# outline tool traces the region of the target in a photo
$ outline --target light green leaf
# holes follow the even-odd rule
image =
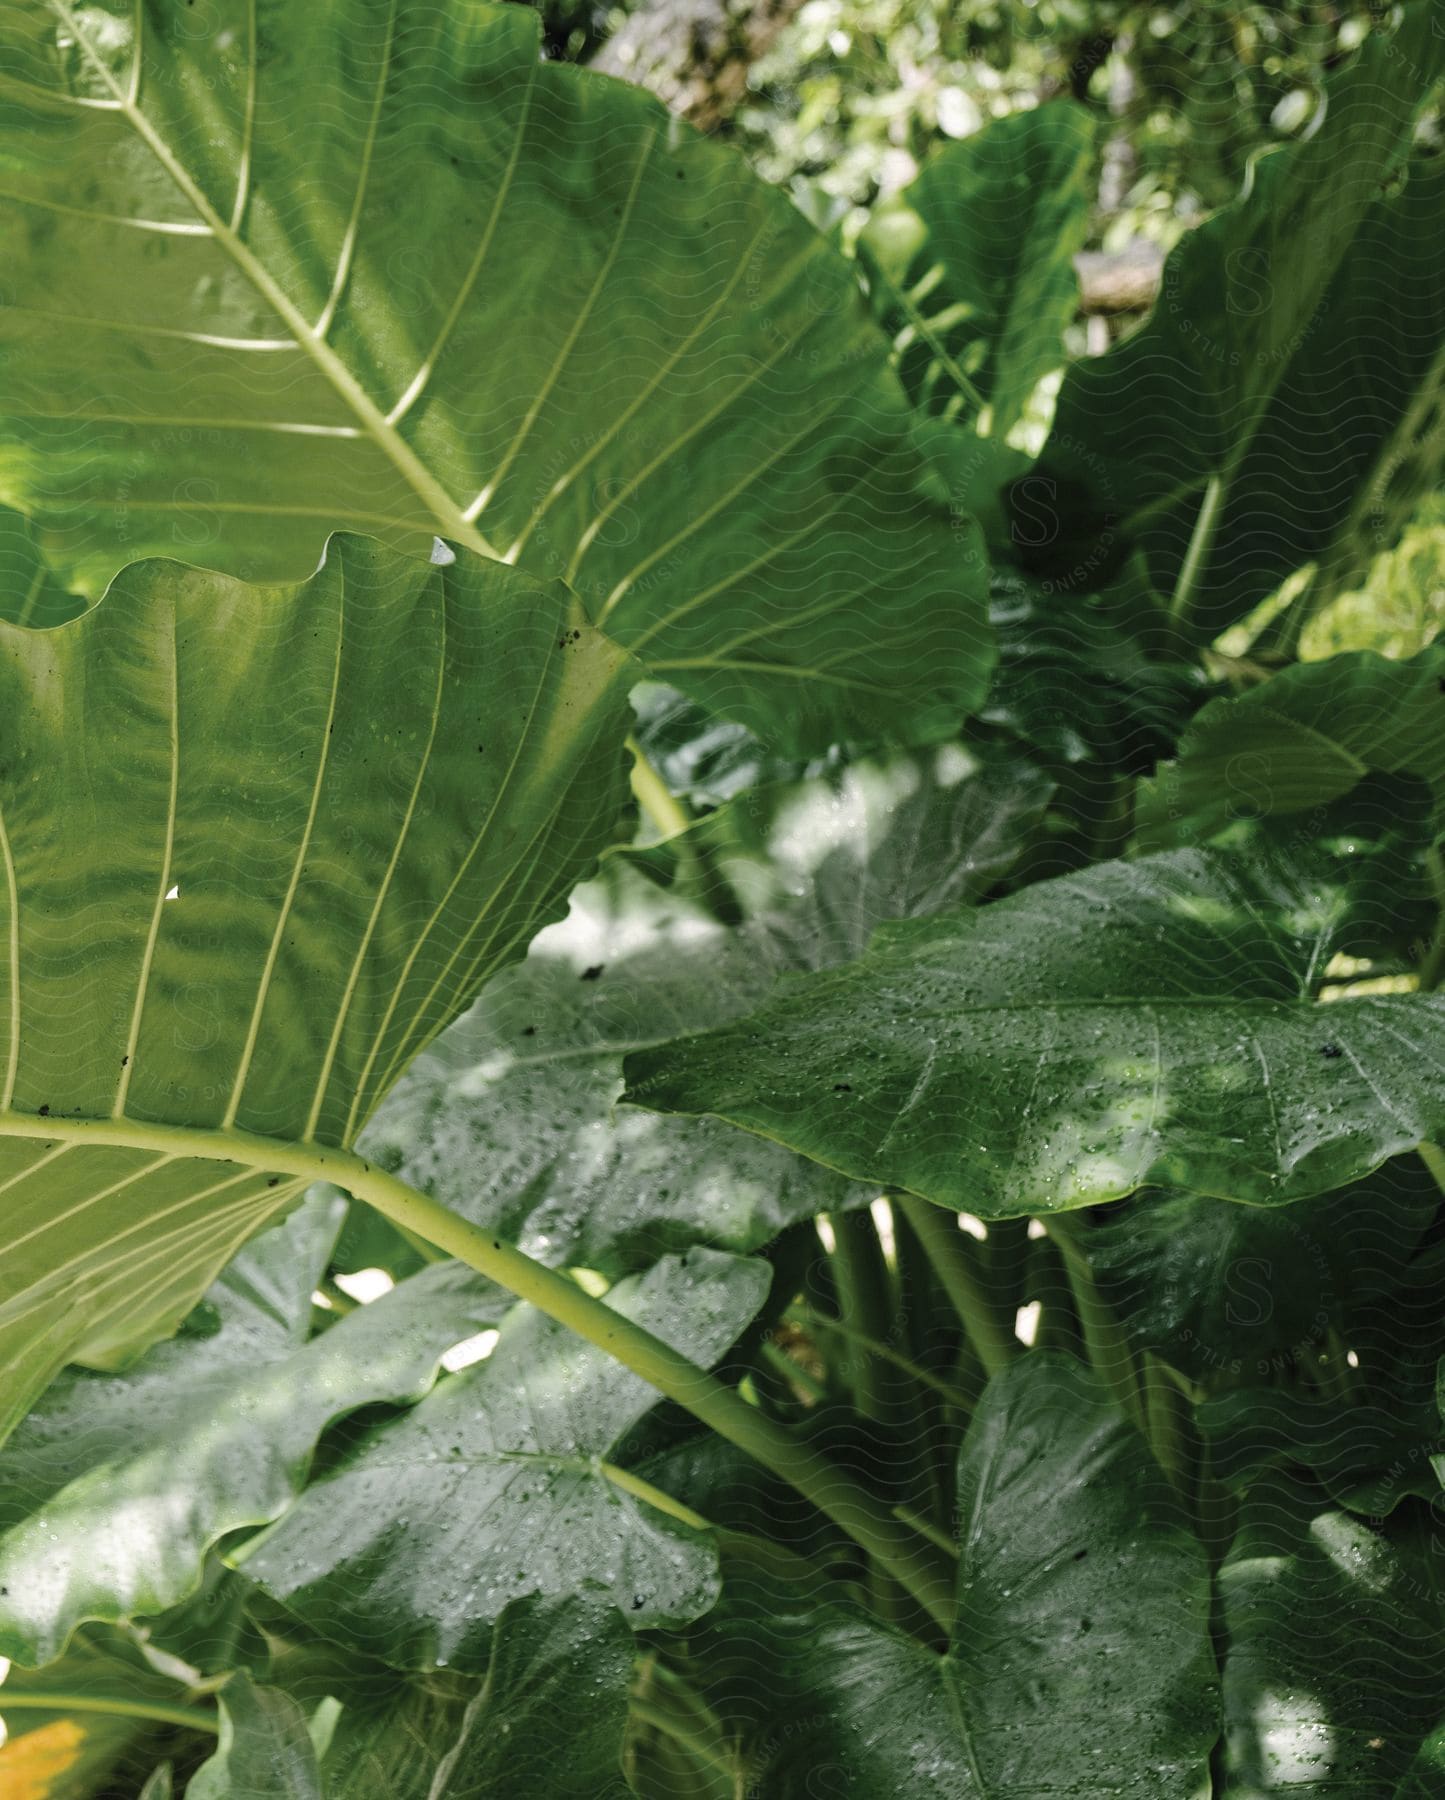
[[[1206,1560],[1142,1441],[1110,1405],[1093,1376],[1067,1358],[1038,1352],[991,1381],[965,1440],[958,1467],[959,1611],[947,1653],[939,1658],[914,1639],[752,1570],[729,1568],[724,1601],[691,1637],[691,1670],[711,1681],[713,1706],[740,1724],[750,1756],[749,1779],[770,1800],[807,1800],[821,1792],[868,1800],[927,1794],[941,1800],[1027,1800],[1049,1792],[1096,1800],[1123,1793],[1192,1797],[1207,1792],[1207,1758],[1217,1732],[1216,1691],[1208,1633],[1209,1584]]]
[[[1431,646],[1407,661],[1395,662],[1366,651],[1340,655],[1318,663],[1298,664],[1238,697],[1214,700],[1197,714],[1180,740],[1177,759],[1164,765],[1141,807],[1143,829],[1157,842],[1209,837],[1238,820],[1317,809],[1349,791],[1371,772],[1412,773],[1430,784],[1439,804],[1445,800],[1445,646]]]
[[[167,552],[257,580],[304,577],[336,524],[423,549],[435,534],[571,583],[597,620],[663,678],[776,737],[822,746],[842,736],[943,733],[979,698],[988,663],[981,552],[969,524],[951,519],[910,441],[911,415],[848,263],[733,153],[682,127],[648,94],[540,57],[538,17],[527,6],[350,0],[257,13],[248,2],[18,0],[0,18],[0,127],[8,146],[0,206],[9,256],[0,352],[7,415],[0,429],[0,494],[43,523],[72,577],[93,593],[128,556]]]
[[[535,939],[525,964],[503,974],[397,1085],[359,1141],[363,1153],[539,1258],[621,1273],[698,1241],[747,1254],[799,1218],[866,1202],[876,1194],[775,1146],[713,1122],[616,1111],[624,1053],[687,1032],[711,1027],[756,1006],[784,972],[831,966],[860,951],[877,923],[984,892],[1014,861],[1052,790],[1027,764],[979,766],[953,746],[930,754],[863,762],[815,781],[756,790],[694,826],[677,844],[702,845],[739,900],[744,919],[728,928],[679,887],[664,893],[619,857],[573,896],[570,916]]]
[[[1182,850],[1036,884],[1005,900],[882,930],[865,956],[843,968],[785,982],[761,1009],[724,1027],[628,1055],[626,1100],[655,1110],[713,1114],[816,1157],[835,1169],[988,1217],[1089,1206],[1155,1183],[1270,1206],[1322,1193],[1445,1129],[1445,999],[1416,994],[1347,999],[1322,1007],[1313,997],[1349,897],[1342,887],[1268,860]]]
[[[903,192],[874,211],[859,246],[881,320],[894,338],[900,376],[915,404],[955,419],[985,408],[988,433],[1002,437],[1017,420],[1039,379],[1064,361],[1062,335],[1077,310],[1079,289],[1071,258],[1083,245],[1089,219],[1094,121],[1084,107],[1058,102],[996,120],[972,137],[936,148],[915,180]]]
[[[1445,282],[1437,220],[1445,169],[1418,161],[1398,192],[1417,114],[1445,65],[1445,16],[1436,0],[1415,0],[1393,33],[1371,36],[1348,68],[1329,82],[1317,126],[1254,164],[1242,198],[1184,237],[1165,265],[1159,300],[1145,325],[1102,357],[1075,364],[1064,380],[1050,442],[1016,497],[1017,540],[1056,580],[1091,588],[1133,548],[1143,547],[1155,590],[1178,601],[1198,640],[1207,642],[1306,560],[1351,561],[1388,545],[1414,500],[1440,467],[1439,395],[1445,334]]]
[[[625,657],[584,623],[566,591],[469,556],[444,569],[399,558],[363,540],[336,538],[314,577],[296,587],[254,588],[169,564],[133,564],[91,613],[47,633],[0,626],[0,1171],[7,1248],[0,1280],[0,1427],[9,1428],[66,1359],[111,1368],[176,1325],[240,1244],[292,1200],[303,1178],[274,1172],[275,1139],[309,1147],[306,1164],[349,1142],[404,1063],[467,1005],[490,973],[518,955],[607,843],[624,798]]]
[[[0,507],[0,618],[14,624],[39,628],[58,624],[84,610],[85,600],[68,592],[49,565],[37,542],[28,519],[8,508]]]
[[[620,1767],[634,1649],[633,1636],[618,1611],[579,1594],[551,1600],[524,1598],[505,1607],[493,1632],[485,1679],[480,1685],[439,1671],[401,1684],[391,1675],[388,1690],[343,1708],[323,1766],[328,1800],[514,1800],[624,1800],[628,1792]]]
[[[1438,1719],[1445,1668],[1445,1554],[1423,1508],[1374,1524],[1331,1508],[1309,1485],[1281,1477],[1257,1483],[1243,1503],[1239,1529],[1218,1577],[1228,1646],[1224,1661],[1225,1767],[1220,1800],[1260,1800],[1277,1794],[1293,1800],[1390,1800]]]
[[[148,1779],[137,1800],[172,1800],[173,1788],[170,1763],[158,1765]]]
[[[195,1774],[186,1790],[187,1800],[324,1800],[317,1755],[304,1712],[297,1702],[279,1689],[257,1686],[243,1670],[232,1675],[219,1695],[222,1714],[221,1740],[216,1754]]]
[[[356,1641],[397,1667],[484,1670],[491,1628],[507,1603],[526,1594],[567,1595],[587,1586],[612,1600],[636,1628],[694,1618],[716,1598],[716,1555],[708,1535],[636,1495],[617,1465],[632,1429],[657,1400],[655,1390],[603,1353],[529,1307],[517,1306],[489,1357],[441,1384],[409,1413],[376,1426],[272,1528],[238,1552],[245,1573],[329,1635]],[[771,1274],[765,1265],[700,1249],[623,1282],[608,1295],[609,1304],[710,1368],[761,1306]]]
[[[126,1375],[64,1371],[0,1453],[0,1652],[37,1664],[58,1655],[70,1630],[83,1618],[122,1619],[165,1612],[197,1589],[207,1548],[231,1531],[275,1519],[304,1485],[314,1446],[328,1422],[365,1404],[418,1398],[434,1380],[440,1355],[503,1317],[511,1298],[456,1263],[436,1264],[308,1342],[311,1302],[337,1223],[337,1202],[320,1199],[249,1246],[211,1289],[194,1328],[157,1347]]]

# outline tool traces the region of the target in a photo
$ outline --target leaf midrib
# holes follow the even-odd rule
[[[229,223],[223,219],[130,94],[120,87],[106,62],[99,55],[65,0],[46,0],[54,14],[74,36],[86,59],[111,93],[120,112],[253,288],[285,323],[295,339],[370,437],[427,508],[445,537],[495,561],[501,558],[401,435],[393,428],[341,359],[312,327]]]

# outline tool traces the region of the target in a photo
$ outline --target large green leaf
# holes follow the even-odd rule
[[[243,1670],[231,1676],[220,1695],[222,1722],[218,1751],[194,1776],[187,1789],[187,1800],[324,1800],[316,1747],[303,1709],[292,1697],[277,1689],[258,1687]]]
[[[1393,34],[1369,38],[1352,65],[1329,83],[1319,127],[1255,164],[1242,198],[1183,239],[1165,265],[1161,294],[1148,323],[1104,356],[1074,365],[1063,384],[1051,440],[1018,494],[1018,538],[1060,580],[1089,588],[1132,547],[1144,549],[1156,590],[1174,594],[1197,531],[1200,551],[1188,604],[1197,634],[1206,642],[1303,561],[1351,559],[1348,542],[1359,538],[1365,553],[1383,546],[1440,465],[1439,388],[1445,332],[1445,252],[1436,229],[1445,165],[1419,160],[1396,192],[1418,111],[1445,63],[1445,19],[1436,0],[1415,0]],[[1206,488],[1217,483],[1206,515]]]
[[[989,1217],[1090,1205],[1154,1183],[1265,1205],[1313,1196],[1355,1178],[1445,1128],[1445,998],[1396,994],[1319,1004],[1313,997],[1348,897],[1339,886],[1266,858],[1181,850],[1039,883],[994,904],[883,929],[856,963],[786,982],[761,1009],[725,1027],[628,1055],[626,1099],[656,1110],[714,1114],[816,1157],[833,1168]]]
[[[904,192],[875,210],[860,240],[860,254],[873,282],[875,307],[894,340],[900,375],[915,404],[954,419],[986,406],[987,431],[1001,437],[1016,422],[1039,379],[1064,361],[1063,334],[1078,308],[1078,284],[1071,258],[1083,245],[1089,219],[1094,121],[1085,107],[1056,103],[998,119],[970,138],[939,147]]]
[[[42,522],[47,548],[93,592],[125,557],[164,551],[257,579],[300,578],[336,524],[423,547],[434,534],[570,581],[597,619],[667,680],[782,737],[814,741],[944,727],[977,699],[987,663],[977,539],[923,480],[905,401],[847,262],[733,154],[678,125],[654,99],[629,86],[541,60],[535,11],[468,0],[344,0],[258,12],[247,2],[17,0],[0,15],[0,127],[8,144],[0,212],[11,253],[1,334],[0,493]]]
[[[729,880],[744,916],[736,927],[721,924],[679,886],[665,893],[618,857],[574,896],[569,917],[537,937],[524,964],[501,975],[397,1085],[359,1141],[363,1153],[540,1258],[620,1273],[698,1241],[750,1253],[797,1219],[865,1202],[877,1192],[714,1121],[615,1112],[625,1052],[746,1013],[784,972],[831,966],[860,952],[877,923],[983,893],[1012,864],[1048,799],[1050,784],[1027,764],[978,765],[956,747],[862,763],[815,781],[756,790],[694,826],[683,842],[706,848],[713,870]]]
[[[1294,1367],[1286,1356],[1243,1368],[1246,1383],[1206,1401],[1195,1416],[1210,1445],[1211,1468],[1221,1481],[1244,1492],[1266,1471],[1279,1467],[1308,1470],[1336,1503],[1371,1518],[1385,1517],[1409,1495],[1436,1501],[1445,1461],[1437,1378],[1445,1345],[1445,1245],[1428,1240],[1388,1295],[1371,1294],[1368,1267],[1362,1267],[1359,1293],[1342,1321],[1330,1361],[1302,1345]]]
[[[490,1357],[442,1383],[415,1408],[364,1433],[341,1464],[312,1486],[278,1523],[238,1553],[246,1573],[329,1636],[357,1642],[398,1667],[483,1670],[492,1626],[507,1602],[533,1592],[555,1597],[589,1587],[609,1597],[636,1627],[693,1619],[716,1598],[716,1554],[709,1536],[636,1496],[616,1466],[629,1434],[658,1398],[654,1390],[607,1355],[529,1307],[519,1306],[505,1321]],[[614,1287],[608,1303],[708,1367],[722,1355],[761,1305],[771,1275],[765,1265],[700,1249]]]
[[[1177,760],[1163,766],[1143,809],[1146,828],[1156,840],[1207,837],[1238,820],[1313,810],[1350,791],[1371,772],[1412,773],[1429,784],[1440,802],[1445,799],[1445,646],[1431,646],[1405,662],[1392,661],[1367,651],[1339,655],[1320,663],[1298,664],[1236,698],[1214,700],[1196,715],[1179,743]]]
[[[1053,764],[1092,764],[1123,773],[1144,773],[1173,748],[1203,690],[1203,673],[1187,662],[1151,660],[1144,637],[1127,611],[1100,597],[1057,593],[1013,567],[996,568],[990,580],[990,614],[998,639],[999,661],[981,716],[1032,746]]]
[[[0,626],[0,1137],[6,1253],[0,1279],[0,1427],[8,1428],[65,1359],[110,1366],[176,1324],[237,1247],[296,1194],[248,1134],[323,1147],[347,1144],[407,1060],[466,1006],[491,971],[518,956],[607,842],[624,799],[625,656],[583,622],[568,592],[470,556],[444,568],[399,558],[361,539],[334,539],[319,573],[297,587],[254,588],[164,563],[132,565],[91,613],[46,633]]]
[[[1224,1658],[1225,1752],[1221,1800],[1259,1800],[1279,1794],[1293,1800],[1391,1800],[1438,1719],[1445,1674],[1445,1554],[1424,1508],[1375,1524],[1332,1509],[1308,1484],[1278,1478],[1257,1484],[1244,1504],[1240,1526],[1219,1577],[1228,1647]],[[1440,1791],[1428,1783],[1416,1790],[1430,1795]]]
[[[1080,1240],[1101,1297],[1138,1348],[1159,1355],[1200,1382],[1267,1379],[1296,1356],[1303,1358],[1334,1328],[1351,1345],[1355,1325],[1387,1315],[1398,1321],[1414,1254],[1439,1205],[1439,1191],[1417,1157],[1399,1158],[1360,1182],[1290,1206],[1265,1210],[1186,1193],[1143,1193],[1095,1218]]]
[[[119,1619],[165,1612],[197,1588],[207,1547],[233,1530],[266,1522],[281,1513],[303,1486],[314,1446],[330,1420],[369,1403],[415,1399],[432,1383],[442,1353],[503,1317],[510,1297],[454,1262],[436,1265],[307,1342],[312,1292],[323,1272],[337,1222],[335,1201],[318,1200],[244,1250],[212,1288],[193,1325],[120,1376],[64,1371],[0,1453],[0,1651],[32,1664],[57,1656],[70,1630],[83,1618]]]
[[[323,1763],[326,1800],[536,1800],[624,1800],[628,1792],[620,1768],[634,1646],[632,1635],[618,1611],[579,1594],[552,1600],[526,1598],[507,1605],[494,1630],[483,1684],[438,1672],[400,1684],[344,1707]]]
[[[1037,1352],[989,1383],[958,1462],[959,1612],[946,1655],[748,1566],[731,1567],[723,1602],[692,1637],[690,1673],[707,1682],[713,1704],[743,1735],[754,1790],[774,1800],[808,1800],[821,1793],[875,1800],[926,1794],[939,1800],[1025,1800],[1053,1792],[1094,1800],[1122,1793],[1183,1798],[1206,1792],[1208,1752],[1217,1732],[1215,1679],[1207,1629],[1209,1584],[1205,1559],[1140,1438],[1109,1404],[1093,1376],[1067,1358]]]

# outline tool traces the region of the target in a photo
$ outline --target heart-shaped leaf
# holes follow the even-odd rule
[[[1435,792],[1437,809],[1445,798],[1445,646],[1431,646],[1407,661],[1391,661],[1370,651],[1339,655],[1317,663],[1296,664],[1239,697],[1215,699],[1194,717],[1180,740],[1176,759],[1162,767],[1141,809],[1143,827],[1155,843],[1209,837],[1239,820],[1318,809],[1348,792],[1372,772],[1414,774]]]
[[[626,1100],[658,1110],[713,1114],[804,1152],[841,1171],[988,1217],[1065,1209],[1120,1198],[1142,1185],[1174,1186],[1262,1205],[1309,1197],[1359,1177],[1445,1128],[1445,999],[1417,994],[1370,996],[1322,1005],[1314,998],[1338,921],[1349,912],[1347,889],[1306,875],[1261,851],[1250,859],[1190,850],[1098,866],[992,903],[882,930],[856,963],[784,983],[760,1010],[721,1028],[628,1055]]]
[[[912,1639],[818,1597],[816,1580],[796,1592],[770,1572],[730,1563],[723,1603],[689,1638],[689,1671],[708,1683],[711,1703],[743,1735],[748,1779],[772,1800],[808,1800],[820,1791],[871,1800],[926,1793],[942,1800],[1020,1800],[1055,1792],[1096,1800],[1121,1793],[1180,1796],[1202,1792],[1217,1725],[1215,1681],[1208,1632],[1209,1583],[1205,1558],[1142,1441],[1110,1405],[1092,1374],[1065,1357],[1036,1352],[990,1382],[961,1451],[958,1474],[959,1610],[947,1653],[940,1657]]]
[[[1266,1379],[1293,1356],[1305,1356],[1333,1327],[1351,1344],[1353,1327],[1387,1311],[1398,1319],[1414,1254],[1439,1205],[1439,1190],[1417,1157],[1400,1157],[1362,1181],[1314,1199],[1266,1210],[1186,1193],[1143,1192],[1091,1222],[1078,1239],[1098,1291],[1137,1348],[1161,1356],[1196,1380]]]
[[[1445,1674],[1445,1553],[1424,1509],[1374,1524],[1333,1509],[1306,1483],[1278,1477],[1258,1483],[1243,1503],[1239,1528],[1219,1576],[1227,1649],[1224,1661],[1225,1749],[1221,1800],[1254,1800],[1279,1795],[1294,1800],[1393,1800],[1437,1723]]]
[[[1071,258],[1082,248],[1089,220],[1094,118],[1083,106],[1058,103],[1013,113],[968,138],[936,148],[910,186],[874,210],[858,245],[882,322],[893,337],[900,375],[915,404],[950,418],[968,417],[984,407],[988,433],[1002,437],[1017,420],[1041,376],[1064,363],[1063,334],[1078,309],[1078,284]]]
[[[447,1677],[439,1672],[410,1681],[343,1708],[322,1766],[328,1800],[511,1800],[624,1800],[629,1792],[620,1768],[634,1650],[633,1636],[618,1611],[580,1594],[552,1600],[532,1598],[515,1601],[504,1610],[493,1632],[484,1682]]]
[[[1104,356],[1075,363],[1063,382],[1052,434],[1036,468],[1017,484],[1015,542],[1057,580],[1089,590],[1134,548],[1145,552],[1153,586],[1187,616],[1198,641],[1207,642],[1302,563],[1321,558],[1340,573],[1389,542],[1440,466],[1439,396],[1445,328],[1445,286],[1438,218],[1445,167],[1425,156],[1404,170],[1417,116],[1445,65],[1445,15],[1437,0],[1418,0],[1402,9],[1397,30],[1369,37],[1352,63],[1328,82],[1315,128],[1254,164],[1242,198],[1185,236],[1165,263],[1160,295],[1149,321]]]
[[[637,1496],[617,1463],[630,1432],[657,1400],[656,1391],[599,1350],[527,1306],[508,1316],[491,1356],[439,1385],[415,1408],[364,1433],[340,1465],[311,1486],[284,1518],[238,1553],[246,1573],[329,1636],[355,1642],[398,1667],[484,1670],[491,1629],[507,1602],[530,1593],[561,1596],[588,1586],[609,1597],[636,1627],[693,1619],[716,1598],[716,1553],[706,1533]],[[700,1249],[618,1284],[608,1303],[707,1367],[720,1357],[760,1307],[771,1275],[766,1265]]]
[[[37,1664],[56,1656],[80,1619],[123,1619],[166,1612],[197,1588],[207,1548],[231,1531],[275,1518],[302,1488],[315,1444],[330,1420],[369,1403],[415,1399],[433,1382],[442,1353],[502,1319],[511,1298],[456,1263],[436,1264],[308,1341],[312,1292],[321,1278],[337,1223],[338,1202],[318,1199],[247,1247],[214,1284],[189,1330],[156,1348],[124,1375],[64,1371],[0,1452],[0,1652]]]
[[[0,1280],[0,1425],[8,1429],[65,1359],[111,1367],[177,1324],[236,1248],[300,1190],[267,1164],[278,1139],[315,1150],[348,1143],[400,1069],[551,916],[609,839],[625,795],[626,656],[584,623],[569,593],[473,557],[438,568],[339,537],[316,575],[296,587],[263,589],[161,563],[132,565],[91,613],[47,633],[0,626],[0,1166],[7,1248]]]
[[[90,5],[24,0],[0,14],[0,123],[8,148],[0,210],[10,254],[1,335],[0,495],[37,518],[62,571],[95,592],[126,557],[170,552],[252,579],[297,579],[311,571],[327,530],[342,524],[423,551],[434,533],[573,584],[597,620],[665,679],[781,738],[811,742],[945,730],[979,697],[988,662],[981,552],[910,444],[911,415],[848,263],[733,153],[686,130],[638,89],[541,58],[536,11],[512,5],[353,1],[257,13],[247,0]]]
[[[187,1788],[187,1800],[325,1800],[316,1748],[304,1711],[292,1697],[277,1689],[257,1686],[243,1670],[232,1675],[220,1693],[222,1721],[219,1747],[214,1757],[199,1769]]]

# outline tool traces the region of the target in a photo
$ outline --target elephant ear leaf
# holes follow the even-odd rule
[[[1138,550],[1153,582],[1198,642],[1208,642],[1300,565],[1315,561],[1324,595],[1390,540],[1441,467],[1440,386],[1445,328],[1445,249],[1437,227],[1445,174],[1438,157],[1409,157],[1416,119],[1445,67],[1445,11],[1436,0],[1404,6],[1394,32],[1375,34],[1327,86],[1316,129],[1256,162],[1242,197],[1183,238],[1165,263],[1160,297],[1147,323],[1103,356],[1075,364],[1063,382],[1052,434],[1036,467],[1016,486],[1014,530],[1020,551],[1055,580],[1084,588]]]
[[[188,1800],[325,1800],[316,1746],[305,1713],[294,1698],[280,1689],[256,1685],[244,1671],[232,1675],[220,1693],[221,1728],[218,1752],[197,1771],[187,1790]],[[322,1731],[335,1715],[335,1703],[323,1702],[315,1721]]]
[[[326,529],[340,523],[415,548],[435,535],[570,582],[597,620],[668,682],[774,736],[820,747],[839,738],[947,728],[980,697],[987,673],[983,562],[969,526],[951,518],[912,442],[912,415],[848,262],[734,154],[678,125],[654,99],[627,85],[541,59],[536,11],[507,4],[283,7],[258,16],[246,0],[76,7],[54,0],[0,13],[0,124],[9,147],[0,216],[9,253],[0,347],[8,414],[0,438],[0,495],[35,516],[72,555],[60,573],[94,593],[127,555],[167,552],[253,579],[295,579],[312,569]]]
[[[1410,992],[1319,1002],[1315,992],[1350,903],[1348,886],[1261,851],[1250,857],[1185,850],[1104,865],[1029,887],[1000,901],[884,928],[855,963],[782,983],[760,1009],[713,1030],[632,1052],[625,1060],[626,1099],[655,1110],[715,1114],[846,1172],[990,1218],[1069,1209],[1120,1198],[1145,1185],[1173,1186],[1266,1206],[1316,1195],[1354,1179],[1445,1128],[1445,998]]]
[[[261,588],[159,562],[131,565],[94,610],[47,633],[0,626],[0,1171],[8,1248],[0,1281],[1,1427],[8,1429],[64,1360],[113,1367],[179,1322],[237,1246],[293,1200],[327,1148],[348,1145],[396,1074],[551,917],[609,840],[625,799],[626,657],[585,623],[567,590],[467,555],[446,568],[402,559],[363,540],[334,539],[319,572],[299,585]]]
[[[571,1595],[553,1601],[533,1596],[509,1604],[493,1631],[485,1678],[480,1682],[436,1671],[401,1684],[391,1670],[355,1705],[344,1705],[324,1762],[327,1800],[373,1800],[381,1792],[391,1800],[506,1800],[523,1793],[531,1800],[626,1800],[631,1791],[620,1773],[635,1643],[620,1612],[590,1597]]]
[[[507,1602],[533,1594],[561,1597],[582,1590],[609,1597],[635,1629],[691,1621],[717,1599],[717,1551],[703,1518],[640,1486],[619,1464],[630,1436],[657,1400],[656,1389],[530,1306],[519,1305],[504,1322],[490,1355],[443,1382],[408,1412],[356,1435],[351,1452],[271,1527],[233,1552],[246,1573],[320,1633],[365,1644],[394,1667],[484,1672],[494,1624]],[[708,1367],[716,1364],[760,1308],[770,1285],[767,1264],[699,1249],[616,1284],[606,1304]],[[466,1544],[464,1579],[458,1568],[458,1542]]]
[[[1224,1800],[1322,1800],[1344,1794],[1364,1800],[1415,1800],[1440,1793],[1441,1750],[1440,1707],[1445,1674],[1445,1556],[1426,1509],[1402,1508],[1390,1518],[1361,1519],[1336,1508],[1310,1483],[1281,1472],[1255,1482],[1241,1500],[1238,1528],[1218,1575],[1224,1643],[1222,1785]]]
[[[1175,760],[1162,766],[1141,807],[1141,828],[1156,842],[1209,837],[1239,820],[1318,809],[1350,791],[1370,773],[1410,773],[1427,783],[1434,796],[1436,830],[1445,798],[1445,646],[1431,645],[1408,661],[1392,661],[1368,651],[1338,655],[1323,662],[1297,664],[1241,696],[1210,701],[1186,727]]]
[[[974,136],[936,150],[907,189],[874,212],[860,241],[860,257],[868,270],[879,317],[894,339],[897,366],[910,398],[931,413],[974,422],[1000,438],[1015,424],[1039,379],[1064,361],[1063,334],[1078,308],[1078,286],[1071,258],[1082,247],[1088,223],[1093,120],[1083,107],[1058,102],[997,120]]]
[[[1066,1357],[1044,1351],[1018,1361],[988,1384],[958,1461],[958,1612],[944,1657],[860,1613],[817,1597],[817,1582],[783,1585],[731,1564],[723,1601],[697,1631],[698,1664],[716,1670],[711,1701],[722,1715],[761,1712],[763,1729],[748,1747],[758,1790],[778,1800],[812,1800],[819,1769],[846,1773],[849,1800],[887,1800],[924,1793],[942,1800],[1024,1800],[1064,1793],[1091,1800],[1122,1794],[1194,1795],[1206,1791],[1209,1752],[1218,1732],[1216,1680],[1208,1634],[1209,1580],[1206,1558],[1144,1442],[1107,1399],[1095,1375]],[[767,1729],[784,1716],[792,1729]]]

